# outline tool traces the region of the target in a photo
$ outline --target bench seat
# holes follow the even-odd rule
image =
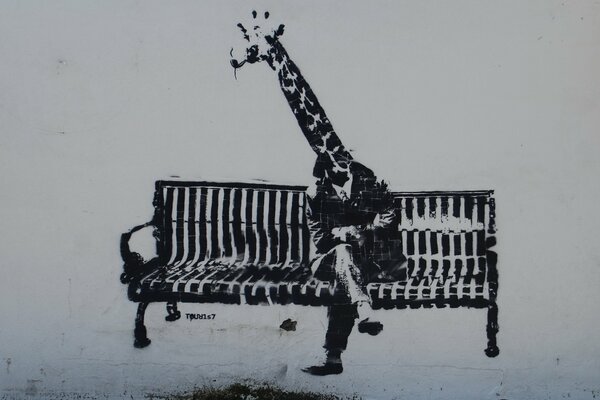
[[[157,269],[141,277],[136,285],[131,285],[132,295],[137,301],[144,301],[148,299],[164,301],[201,302],[214,302],[232,304],[292,304],[322,306],[347,302],[343,294],[337,291],[334,283],[316,279],[305,264],[295,263],[284,265],[244,265],[226,260],[206,260],[195,265],[174,265]],[[489,289],[485,283],[486,258],[477,256],[439,260],[429,260],[423,257],[407,259],[407,279],[403,281],[384,283],[375,282],[368,284],[367,289],[376,308],[403,308],[411,304],[444,306],[453,300],[459,305],[463,301],[480,300],[481,307],[485,307],[489,298]]]

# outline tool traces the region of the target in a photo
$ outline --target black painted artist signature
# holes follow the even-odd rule
[[[201,313],[203,314],[186,313],[186,318],[191,321],[192,320],[214,320],[216,316],[216,314],[207,314]]]

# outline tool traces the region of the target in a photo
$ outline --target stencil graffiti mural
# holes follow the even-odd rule
[[[316,155],[313,173],[315,181],[310,187],[263,184],[179,181],[157,181],[154,200],[155,212],[152,220],[122,235],[120,250],[125,264],[121,281],[128,284],[129,299],[139,303],[135,322],[134,345],[141,348],[150,345],[144,321],[145,308],[152,302],[165,302],[168,322],[182,317],[177,307],[178,302],[245,304],[293,304],[328,307],[328,324],[324,345],[326,358],[324,364],[307,367],[303,371],[316,375],[340,374],[343,370],[341,357],[356,322],[358,332],[375,336],[385,328],[370,312],[375,309],[467,307],[487,309],[487,355],[494,358],[499,352],[496,342],[497,325],[497,256],[491,249],[495,244],[495,211],[492,191],[394,192],[368,168],[355,160],[340,139],[312,90],[282,44],[283,24],[268,30],[269,13],[252,13],[252,25],[237,24],[247,43],[240,59],[232,56],[231,65],[235,71],[247,64],[266,63],[277,75],[281,89],[309,145]],[[128,246],[134,232],[153,226],[157,245],[157,256],[148,262]],[[215,314],[186,314],[186,319],[215,319]],[[288,321],[282,329],[295,330],[295,322]]]

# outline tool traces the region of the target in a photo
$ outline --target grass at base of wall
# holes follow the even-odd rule
[[[310,392],[305,392],[287,391],[267,385],[254,387],[242,384],[234,384],[224,388],[211,388],[207,387],[195,390],[190,393],[163,397],[166,400],[341,400],[345,399],[350,400],[360,400],[360,398],[355,396],[351,397],[342,397],[330,394],[322,394]]]

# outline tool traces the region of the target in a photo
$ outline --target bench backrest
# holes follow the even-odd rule
[[[155,202],[156,211],[155,222],[158,228],[158,253],[163,265],[193,264],[211,259],[226,258],[245,264],[283,264],[308,262],[312,246],[305,213],[306,203],[305,187],[261,184],[166,181],[158,181],[156,185]],[[476,269],[485,274],[485,262],[476,262],[485,256],[489,238],[495,234],[493,191],[450,192],[394,192],[400,222],[399,227],[402,237],[403,253],[410,259],[438,263],[450,260],[452,265],[456,265],[456,258],[465,263],[477,263]]]
[[[402,233],[402,237],[406,256],[416,255],[429,256],[439,254],[445,257],[476,256],[485,255],[486,245],[486,239],[495,234],[495,217],[493,191],[455,191],[451,192],[395,192],[397,212],[400,216],[400,222],[399,229]]]
[[[406,287],[402,293],[403,301],[417,301],[450,302],[456,304],[460,301],[475,301],[470,306],[482,306],[486,304],[484,300],[493,301],[496,295],[497,285],[496,254],[488,249],[495,244],[495,207],[491,191],[455,191],[453,192],[434,192],[396,193],[397,212],[401,215],[399,229],[401,233],[403,252],[408,258]]]
[[[227,258],[245,264],[266,264],[273,265],[306,262],[309,256],[310,240],[305,211],[306,204],[305,187],[251,184],[196,182],[159,181],[156,185],[155,204],[156,210],[155,221],[159,227],[158,242],[158,253],[162,262],[168,265],[194,264],[205,260]]]

